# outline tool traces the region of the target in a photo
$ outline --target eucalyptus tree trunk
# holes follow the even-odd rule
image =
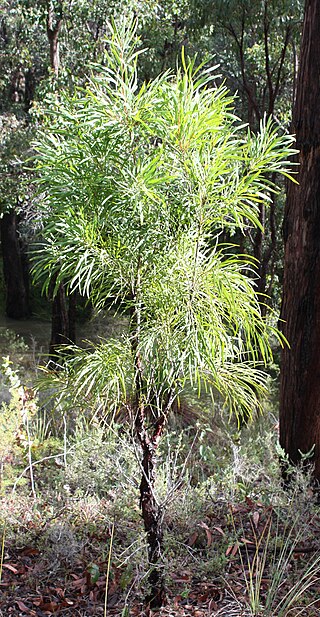
[[[284,222],[285,255],[282,318],[284,322],[283,330],[291,348],[285,347],[282,354],[280,405],[280,443],[288,455],[291,462],[296,463],[301,459],[301,452],[306,453],[315,445],[313,460],[315,467],[314,472],[315,478],[320,480],[320,266],[320,117],[317,112],[320,98],[320,4],[318,0],[306,0],[300,62],[297,83],[296,100],[293,115],[293,131],[296,135],[299,152],[297,159],[299,163],[297,180],[299,184],[289,183]]]
[[[0,227],[1,231],[1,242],[3,261],[3,268],[6,291],[6,313],[8,317],[15,319],[21,319],[29,317],[31,313],[29,301],[29,294],[28,273],[26,257],[22,249],[17,229],[18,221],[18,216],[15,210],[3,214]]]
[[[56,16],[55,14],[52,1],[49,0],[48,4],[47,13],[47,34],[49,43],[50,61],[50,66],[53,71],[55,76],[58,77],[59,69],[60,65],[59,48],[59,33],[61,28],[63,16],[62,13],[62,2],[60,2],[59,7],[58,13]]]

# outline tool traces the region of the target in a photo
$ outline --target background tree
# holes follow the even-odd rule
[[[237,108],[242,118],[246,118],[252,130],[256,130],[264,115],[273,118],[284,131],[288,130],[291,113],[293,90],[296,79],[296,48],[302,20],[302,0],[252,0],[224,0],[213,3],[209,0],[206,4],[198,3],[202,8],[202,21],[200,12],[200,23],[209,23],[213,31],[210,47],[217,50],[217,56],[232,92],[238,92]],[[261,203],[259,215],[260,226],[243,237],[241,243],[244,250],[252,251],[259,264],[258,271],[257,289],[261,298],[261,309],[265,314],[268,304],[275,306],[279,300],[279,282],[282,278],[282,239],[280,233],[282,218],[283,196],[273,195],[270,204]],[[273,177],[271,182],[281,182],[280,178]]]
[[[0,20],[1,59],[0,102],[2,113],[13,115],[12,127],[16,118],[30,125],[30,111],[34,112],[47,95],[51,96],[54,89],[67,86],[72,92],[76,84],[84,83],[92,61],[103,64],[106,48],[105,37],[108,19],[121,15],[138,14],[141,46],[148,48],[148,54],[143,55],[139,68],[139,79],[148,81],[165,69],[175,67],[176,56],[183,44],[191,55],[198,53],[198,62],[207,56],[220,65],[221,77],[217,78],[217,83],[225,79],[232,92],[238,93],[235,105],[240,116],[248,119],[251,127],[256,129],[264,113],[276,117],[281,126],[286,127],[290,116],[293,83],[295,79],[297,38],[300,26],[301,0],[252,0],[213,2],[209,0],[187,0],[177,3],[170,0],[123,0],[115,2],[104,0],[5,0]],[[252,251],[260,263],[258,285],[259,293],[271,295],[274,306],[278,298],[279,280],[282,276],[281,245],[278,231],[281,227],[283,199],[270,201],[268,209],[260,203],[260,227],[244,236],[233,237],[233,241],[240,244],[240,251]],[[53,331],[63,329],[62,336],[73,338],[74,327],[69,328],[67,315],[68,303],[63,300],[54,312]],[[16,225],[23,216],[24,206],[20,208],[17,218],[15,195],[6,194],[6,202],[10,202],[6,217],[11,213],[11,224]],[[5,252],[10,254],[10,238],[14,238],[13,255],[19,246],[19,228],[4,241]],[[25,278],[25,273],[21,268],[19,288],[14,292],[17,297],[28,296],[28,286],[20,294]],[[8,259],[7,268],[12,263],[25,263],[22,255],[17,259]],[[59,333],[53,333],[51,348],[59,340]],[[262,312],[269,300],[264,297],[261,306]],[[13,274],[6,279],[16,282],[17,276]],[[8,225],[3,225],[3,234],[7,233]],[[52,71],[60,74],[52,80]],[[29,314],[22,307],[21,316]],[[20,196],[24,190],[19,186]]]
[[[261,315],[253,284],[247,273],[254,265],[249,257],[233,255],[231,247],[219,246],[221,229],[258,225],[259,200],[268,198],[268,191],[275,188],[266,177],[267,172],[286,173],[288,163],[282,160],[291,153],[291,137],[278,137],[269,122],[256,137],[249,132],[244,139],[232,113],[232,102],[224,88],[213,88],[211,70],[194,70],[194,63],[184,59],[176,77],[168,73],[138,87],[135,26],[112,30],[106,67],[89,84],[85,93],[57,103],[56,110],[50,110],[50,123],[36,145],[40,187],[44,190],[45,240],[38,249],[34,272],[39,279],[45,277],[44,288],[48,289],[53,280],[57,293],[61,281],[89,298],[98,309],[110,298],[128,318],[128,328],[120,338],[111,338],[90,350],[72,347],[65,374],[57,378],[68,393],[104,400],[106,413],[111,415],[122,405],[128,410],[135,436],[142,452],[141,466],[140,501],[147,539],[150,568],[150,604],[160,606],[164,598],[164,581],[161,569],[163,508],[158,499],[155,486],[157,449],[175,400],[190,388],[198,396],[204,386],[223,399],[230,410],[250,412],[256,402],[256,392],[261,390],[264,377],[257,366],[258,355],[266,362],[272,357],[268,338],[270,331]]]
[[[1,222],[1,240],[5,288],[5,311],[10,318],[27,318],[30,314],[29,286],[25,247],[22,241],[23,234],[19,232],[19,224],[24,218],[25,210],[30,206],[31,191],[24,186],[27,175],[26,170],[22,170],[21,161],[26,158],[29,148],[30,133],[27,116],[34,95],[35,75],[39,67],[33,62],[32,51],[39,43],[39,34],[35,14],[29,21],[24,16],[22,4],[18,2],[3,2],[0,20],[0,43],[1,47],[0,62],[0,132],[1,166],[0,184],[1,194],[0,204]]]
[[[31,187],[24,184],[28,174],[23,165],[28,152],[29,145],[28,141],[29,132],[24,119],[19,119],[10,113],[2,117],[0,137],[0,173],[1,177],[0,182],[1,191],[0,208],[2,215],[0,221],[0,230],[5,288],[5,310],[8,317],[17,319],[29,317],[30,313],[28,264],[26,253],[26,234],[22,231],[18,233],[19,222],[24,219],[26,209],[30,207],[31,195]]]
[[[315,445],[313,460],[315,465],[314,475],[320,480],[320,360],[319,355],[320,333],[320,265],[319,242],[320,216],[320,156],[319,152],[320,134],[320,121],[316,111],[320,94],[320,74],[319,70],[320,54],[320,6],[316,0],[306,0],[297,89],[296,101],[293,113],[293,130],[296,134],[297,144],[299,150],[297,184],[289,184],[284,223],[285,258],[282,314],[284,334],[292,347],[283,349],[282,359],[280,403],[280,442],[291,462],[297,463],[301,458],[301,453],[307,453]]]
[[[30,315],[29,282],[27,262],[25,252],[26,244],[20,240],[32,234],[33,219],[28,213],[33,202],[31,192],[26,190],[27,171],[21,172],[18,161],[25,159],[28,155],[32,126],[41,120],[41,114],[35,114],[45,97],[55,97],[54,92],[63,86],[73,89],[75,84],[83,82],[92,62],[103,62],[106,45],[104,39],[107,27],[107,20],[113,16],[132,13],[135,7],[135,0],[125,0],[121,2],[77,0],[4,0],[0,18],[1,73],[0,80],[0,111],[2,115],[0,126],[1,153],[3,162],[0,181],[2,198],[0,203],[2,248],[6,301],[6,314],[13,318],[25,318]],[[158,9],[158,3],[145,0],[139,3],[140,28],[145,29],[147,43],[156,47],[142,71],[146,72],[152,66],[152,76],[162,63],[162,50],[175,28],[171,24],[174,6]],[[52,305],[52,328],[50,352],[64,340],[75,340],[75,296],[66,299],[62,289]],[[26,235],[20,227],[21,223],[30,229]],[[159,23],[163,24],[163,36],[158,27]],[[29,186],[32,189],[32,179],[30,175]],[[170,56],[172,61],[174,49]]]

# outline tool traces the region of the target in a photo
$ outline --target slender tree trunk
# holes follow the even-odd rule
[[[161,414],[154,426],[151,437],[149,436],[145,426],[145,419],[143,406],[141,404],[136,413],[135,422],[136,433],[142,449],[142,468],[143,472],[140,487],[140,504],[144,526],[147,536],[148,559],[150,570],[149,580],[150,592],[146,599],[146,603],[152,608],[158,608],[164,605],[166,598],[166,593],[163,569],[161,567],[161,559],[163,552],[163,527],[162,525],[163,513],[161,508],[157,502],[155,495],[155,484],[157,464],[157,452],[158,446],[165,424],[165,415]]]
[[[277,239],[275,217],[276,219],[277,195],[272,195],[271,201],[267,207],[267,213],[265,204],[260,204],[260,208],[259,219],[263,229],[258,229],[254,236],[253,249],[253,253],[258,262],[257,265],[258,279],[256,282],[256,289],[259,299],[261,313],[263,317],[266,317],[268,307],[272,301],[271,295],[274,275],[274,269],[276,257]],[[272,183],[276,183],[276,173],[271,175],[270,180]]]
[[[59,346],[77,342],[76,341],[75,323],[76,321],[76,294],[70,294],[67,298],[64,286],[62,283],[58,289],[57,293],[53,300],[52,305],[51,334],[49,349],[49,356],[52,358],[51,361],[55,366],[54,358],[56,358],[61,354],[58,350]]]
[[[60,2],[58,15],[56,17],[54,10],[52,2],[49,0],[48,4],[47,23],[47,34],[49,43],[50,61],[50,66],[53,71],[55,76],[58,77],[59,70],[60,66],[59,47],[59,33],[61,28],[62,22],[62,3]]]
[[[69,343],[69,327],[68,310],[64,286],[60,285],[56,295],[53,300],[52,307],[51,336],[49,351],[49,355],[54,355],[57,353],[56,348],[60,345]]]
[[[52,310],[51,339],[49,349],[49,356],[57,356],[57,347],[65,343],[75,342],[76,338],[75,326],[76,322],[76,294],[70,294],[67,300],[65,289],[63,284],[61,284],[53,301]],[[59,3],[57,14],[55,13],[52,1],[48,0],[47,25],[47,34],[49,43],[50,65],[55,77],[58,77],[60,65],[59,48],[59,35],[63,19],[62,2]]]
[[[286,28],[277,58],[275,58],[271,52],[272,1],[264,0],[261,18],[264,71],[263,76],[252,71],[252,67],[246,53],[246,32],[250,32],[252,25],[249,20],[246,3],[239,3],[242,7],[241,16],[238,22],[232,23],[232,14],[225,23],[225,27],[231,36],[237,49],[241,80],[241,88],[246,99],[246,107],[248,115],[248,122],[251,130],[256,131],[265,113],[267,117],[274,117],[276,102],[282,87],[284,78],[284,66],[292,36],[292,29],[289,22]],[[273,200],[268,206],[269,216],[266,216],[266,206],[262,202],[259,207],[259,219],[263,229],[257,229],[250,237],[252,244],[254,255],[257,260],[256,269],[258,276],[256,289],[259,296],[261,314],[265,317],[267,312],[267,308],[271,303],[268,296],[272,291],[272,286],[276,256],[277,238],[274,222],[275,218],[276,196],[273,196]],[[264,85],[263,94],[259,93],[261,89],[261,80]],[[274,175],[271,180],[275,180]]]
[[[68,295],[68,318],[69,338],[71,342],[76,343],[76,327],[77,305],[77,295],[76,291],[75,291]]]
[[[4,214],[1,220],[1,240],[3,260],[3,267],[6,290],[6,313],[8,317],[15,319],[20,319],[29,317],[31,313],[29,301],[29,297],[28,278],[26,264],[26,259],[22,252],[21,245],[17,231],[17,227],[18,217],[15,211],[11,210],[10,212]]]
[[[30,110],[31,106],[34,99],[36,83],[35,73],[35,69],[32,67],[26,71],[25,76],[24,102],[24,109],[27,114]]]
[[[140,349],[141,311],[140,294],[140,259],[138,259],[135,287],[132,291],[132,298],[133,306],[131,314],[131,344],[135,374],[135,397],[133,413],[135,433],[142,450],[142,476],[140,486],[140,503],[147,539],[148,559],[150,570],[149,580],[150,592],[146,599],[147,605],[151,608],[161,607],[165,603],[166,595],[164,574],[160,564],[163,546],[162,511],[156,499],[155,492],[155,485],[157,461],[157,450],[165,424],[167,410],[173,404],[170,397],[165,410],[159,410],[159,416],[152,426],[152,421],[154,417],[146,391],[143,366]],[[151,427],[147,428],[146,419]]]
[[[296,133],[299,152],[298,184],[289,183],[284,223],[285,256],[282,318],[284,322],[284,333],[291,347],[285,347],[282,356],[280,406],[280,443],[294,464],[301,458],[300,452],[306,453],[315,445],[313,460],[315,465],[314,475],[320,481],[320,279],[320,117],[317,112],[320,96],[320,4],[318,0],[306,0],[304,22],[295,106],[293,116],[293,132]]]

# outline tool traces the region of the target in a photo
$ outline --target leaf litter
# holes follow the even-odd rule
[[[274,530],[275,513],[272,507],[248,499],[241,503],[230,504],[224,517],[218,512],[195,524],[186,541],[186,547],[198,552],[200,560],[205,561],[207,551],[220,539],[219,551],[223,541],[226,563],[223,575],[202,575],[197,561],[190,562],[187,568],[181,564],[181,568],[170,571],[170,563],[168,569],[168,602],[162,609],[153,612],[143,606],[143,595],[140,589],[132,587],[129,595],[122,585],[123,570],[112,562],[108,596],[107,613],[109,617],[135,616],[141,617],[243,617],[252,615],[249,608],[248,581],[259,576],[261,600],[266,596],[270,584],[269,557],[278,553],[282,548],[277,546],[281,533],[285,534],[285,520],[281,530]],[[72,565],[68,564],[55,570],[45,558],[36,543],[17,548],[6,547],[2,569],[2,577],[0,585],[0,617],[42,617],[46,616],[81,617],[98,617],[104,614],[104,604],[107,566],[106,559],[98,559],[99,550],[102,556],[106,546],[102,546],[103,534],[95,534],[95,561],[88,562],[88,552],[84,551]],[[282,594],[286,593],[291,583],[298,576],[300,563],[308,554],[320,550],[314,538],[319,537],[320,520],[315,516],[309,524],[310,535],[305,534],[294,547],[291,558],[285,565],[288,570],[284,579]],[[315,617],[320,614],[320,579],[315,577],[308,593],[313,603],[310,609],[307,603],[300,613],[302,617]],[[257,568],[265,551],[270,551],[260,574]],[[200,548],[195,547],[201,538]]]

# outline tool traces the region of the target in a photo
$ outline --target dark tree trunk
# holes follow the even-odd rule
[[[69,338],[72,343],[76,343],[76,327],[77,305],[77,294],[78,293],[74,292],[68,295],[68,320],[69,334]]]
[[[72,294],[67,298],[64,286],[62,283],[58,289],[57,293],[53,300],[52,306],[51,337],[49,349],[49,354],[51,358],[56,358],[58,363],[58,356],[61,355],[58,348],[62,345],[64,345],[76,342],[76,333],[75,329],[76,317],[76,294]]]
[[[53,70],[54,73],[57,77],[59,70],[59,46],[58,35],[59,31],[55,30],[51,31],[52,30],[48,30],[48,36],[50,47],[50,65]]]
[[[27,70],[25,74],[25,80],[24,103],[24,109],[27,114],[29,112],[33,102],[35,93],[36,82],[35,73],[35,69],[32,67]]]
[[[54,355],[57,353],[56,348],[61,345],[69,343],[69,327],[68,310],[64,286],[61,284],[58,289],[57,293],[53,300],[52,307],[51,336],[49,351],[49,355]]]
[[[276,226],[276,201],[277,197],[273,195],[271,201],[267,207],[267,213],[265,204],[260,204],[260,208],[259,219],[263,229],[258,229],[255,234],[253,241],[253,253],[256,260],[257,258],[257,268],[258,278],[256,282],[256,289],[259,300],[262,317],[266,317],[268,306],[270,306],[272,299],[269,295],[272,293],[276,256],[277,241]],[[271,175],[270,180],[272,183],[276,183],[276,173]]]
[[[75,295],[70,301],[69,308],[64,285],[61,284],[53,300],[51,324],[51,337],[49,349],[50,362],[54,368],[59,368],[59,355],[61,358],[61,353],[58,349],[61,345],[75,342],[75,323],[76,299]],[[47,33],[49,44],[50,62],[50,66],[56,78],[58,77],[60,65],[59,48],[59,34],[62,24],[63,15],[62,10],[62,2],[59,3],[57,15],[55,12],[52,1],[48,0],[47,7],[48,7],[47,18]]]
[[[3,267],[6,290],[6,313],[8,317],[15,319],[20,319],[29,317],[31,313],[29,301],[28,273],[26,263],[26,257],[23,252],[17,231],[18,217],[15,211],[11,210],[10,212],[4,214],[1,220],[1,240],[3,260]]]
[[[283,330],[292,348],[283,349],[282,359],[280,405],[280,443],[293,463],[299,462],[301,452],[306,453],[315,445],[314,457],[315,477],[320,481],[320,277],[320,117],[318,112],[320,93],[320,4],[318,0],[306,0],[304,21],[297,86],[296,100],[293,116],[293,131],[297,137],[297,146],[299,150],[298,184],[289,183],[284,223],[285,258],[282,315],[284,322]]]
[[[155,418],[155,408],[150,406],[150,401],[144,381],[143,364],[139,348],[139,339],[141,324],[141,307],[139,299],[140,287],[140,261],[138,261],[136,286],[131,297],[135,305],[132,309],[131,316],[131,343],[135,372],[135,400],[133,410],[133,422],[136,436],[142,450],[142,476],[140,486],[140,504],[144,526],[147,537],[148,560],[150,569],[149,579],[150,593],[145,600],[149,608],[159,608],[165,603],[166,597],[164,574],[161,565],[161,559],[163,546],[162,511],[155,497],[155,485],[157,461],[157,450],[164,428],[168,412],[172,407],[173,400],[170,395],[163,409],[158,409],[158,417]],[[147,404],[145,399],[149,399]]]
[[[135,417],[136,431],[142,450],[143,455],[142,460],[142,467],[143,473],[140,485],[140,504],[144,526],[147,536],[148,558],[150,570],[149,578],[150,592],[146,599],[146,601],[150,608],[158,608],[164,605],[166,600],[166,593],[163,569],[161,567],[161,559],[163,552],[163,529],[162,525],[163,513],[161,508],[157,502],[154,491],[155,489],[155,484],[157,461],[157,449],[165,424],[165,414],[161,414],[153,428],[151,438],[145,428],[145,420],[143,406],[140,401],[139,408]]]

